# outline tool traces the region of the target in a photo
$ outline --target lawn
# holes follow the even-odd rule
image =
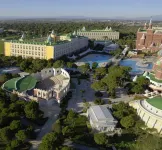
[[[148,103],[157,108],[161,110],[162,110],[162,98],[160,97],[153,97],[155,98],[147,99],[147,101]]]
[[[4,41],[0,41],[0,54],[3,54],[4,52]]]

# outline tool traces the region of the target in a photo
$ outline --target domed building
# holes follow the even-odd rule
[[[162,97],[155,97],[153,98],[144,100],[132,101],[128,104],[133,107],[137,110],[137,113],[139,116],[145,123],[149,128],[153,128],[157,129],[158,133],[162,134]]]

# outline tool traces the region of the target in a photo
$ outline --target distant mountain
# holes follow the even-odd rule
[[[152,19],[156,21],[162,21],[162,15],[154,15],[156,16],[152,16]],[[137,20],[150,20],[150,17],[137,17],[139,18],[134,18]]]
[[[94,19],[101,20],[150,20],[150,16],[146,17],[131,17],[133,18],[120,16],[112,17],[94,17],[78,16],[65,16],[49,17],[43,17],[39,16],[39,17],[34,16],[36,17],[32,17],[24,16],[26,17],[20,16],[0,16],[0,20],[6,20],[21,19],[59,19],[64,20],[62,19],[66,20],[81,19],[85,19],[85,20],[89,19],[96,20]],[[154,15],[156,16],[152,16],[152,19],[155,21],[162,21],[162,15]]]

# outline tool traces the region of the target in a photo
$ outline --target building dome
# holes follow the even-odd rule
[[[158,56],[162,57],[162,50],[159,50],[157,54]]]
[[[52,37],[50,38],[55,38],[56,36],[55,32],[54,31],[53,29],[50,36]]]

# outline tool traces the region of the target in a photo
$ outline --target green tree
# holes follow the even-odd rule
[[[19,148],[21,145],[22,144],[20,140],[14,139],[16,140],[12,140],[11,143],[11,148],[14,149],[19,149]]]
[[[134,82],[132,83],[130,89],[131,87],[131,92],[138,94],[139,94],[143,93],[148,86],[149,84],[149,80],[142,76],[141,76],[137,78],[136,82]]]
[[[63,60],[58,60],[54,62],[53,67],[56,68],[63,68],[65,64]]]
[[[140,85],[134,85],[131,90],[132,92],[138,94],[143,93],[145,89]]]
[[[89,72],[90,67],[89,63],[87,63],[84,65],[79,66],[80,71],[84,74],[87,74],[88,70]]]
[[[92,69],[96,69],[98,65],[98,63],[97,62],[93,62],[92,65]]]
[[[60,149],[62,150],[75,150],[71,147],[65,146]]]
[[[18,95],[16,94],[11,94],[10,97],[11,102],[17,102],[15,101],[19,100]]]
[[[103,105],[105,103],[104,100],[103,100],[100,98],[96,98],[94,102],[96,105]]]
[[[69,126],[65,126],[62,130],[62,134],[65,136],[72,136],[72,127]]]
[[[95,69],[95,74],[94,72],[93,76],[95,79],[100,79],[104,77],[107,73],[107,69],[103,67],[100,67]]]
[[[114,111],[113,114],[117,119],[121,119],[125,116],[124,111],[118,110],[120,111]]]
[[[132,115],[130,115],[125,117],[124,117],[120,120],[120,124],[125,128],[129,128],[134,126],[135,122],[134,117],[133,119]]]
[[[3,127],[5,128],[1,128],[0,131],[0,139],[5,142],[9,142],[12,138],[12,135],[10,130],[9,127]]]
[[[118,111],[123,111],[128,109],[128,104],[123,102],[121,102],[117,104],[113,104],[112,106],[113,110]]]
[[[67,68],[72,68],[73,67],[73,63],[71,62],[67,62],[66,64]]]
[[[148,133],[146,134],[141,134],[138,138],[135,144],[134,149],[135,150],[146,150],[147,147],[147,150],[161,150],[162,148],[162,140],[159,136],[155,135],[152,135]]]
[[[30,119],[35,120],[39,118],[43,117],[43,113],[39,110],[39,104],[38,103],[34,101],[32,101],[28,102],[25,106],[25,109],[24,109],[26,117]]]
[[[96,91],[104,90],[105,88],[105,84],[101,81],[97,81],[91,84],[91,88],[95,90]]]
[[[60,122],[56,122],[53,126],[52,128],[54,132],[58,133],[59,135],[61,133],[62,129]]]
[[[108,143],[108,138],[106,134],[104,133],[97,133],[95,134],[94,135],[94,139],[96,143],[96,144],[101,145],[107,145]]]
[[[16,131],[20,130],[22,126],[20,120],[13,120],[10,124],[10,130],[15,130]]]
[[[55,150],[60,144],[61,143],[61,139],[59,137],[57,133],[53,132],[47,134],[43,137],[42,142],[39,147],[39,150]]]
[[[17,139],[23,142],[25,142],[25,141],[27,138],[27,134],[25,130],[19,130],[15,135]]]
[[[98,97],[102,97],[103,95],[104,94],[99,91],[97,91],[96,93],[95,91],[95,96]]]
[[[77,115],[72,109],[70,109],[67,116],[67,119],[70,120],[74,119]]]

